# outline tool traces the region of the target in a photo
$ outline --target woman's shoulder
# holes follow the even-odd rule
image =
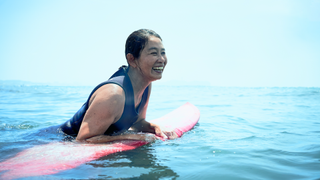
[[[99,96],[107,97],[120,96],[126,97],[123,95],[125,95],[124,91],[122,87],[116,84],[110,83],[111,84],[106,84],[99,88],[95,93],[99,94]]]
[[[90,100],[90,104],[94,101],[99,101],[101,102],[114,104],[115,100],[117,103],[118,104],[124,104],[125,102],[125,93],[123,89],[123,88],[116,84],[105,84],[95,91],[93,95],[91,96]]]

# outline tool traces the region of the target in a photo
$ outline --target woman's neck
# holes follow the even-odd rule
[[[142,74],[140,73],[135,69],[131,67],[128,67],[128,69],[127,73],[130,78],[133,88],[135,99],[135,103],[140,103],[141,98],[143,93],[146,88],[146,87],[150,85],[151,81],[148,81],[140,75]],[[138,101],[140,102],[137,102]]]

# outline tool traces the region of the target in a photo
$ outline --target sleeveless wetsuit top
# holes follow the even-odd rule
[[[105,133],[107,135],[111,135],[115,133],[121,132],[129,129],[138,118],[139,112],[139,108],[144,106],[147,100],[148,96],[148,91],[149,87],[146,88],[141,99],[139,106],[135,108],[133,88],[129,77],[127,74],[128,67],[122,65],[118,71],[111,76],[109,80],[102,83],[95,87],[91,93],[88,99],[84,104],[75,114],[72,118],[60,126],[61,130],[65,133],[72,136],[77,136],[83,119],[86,112],[89,106],[89,101],[94,92],[99,88],[104,85],[112,83],[121,86],[125,93],[125,103],[123,113],[119,120],[115,123],[110,126]]]

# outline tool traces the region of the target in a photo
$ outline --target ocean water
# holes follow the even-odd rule
[[[191,103],[198,107],[201,113],[199,123],[190,131],[178,139],[167,141],[157,141],[134,150],[116,153],[82,165],[73,169],[60,172],[56,174],[37,177],[27,177],[21,179],[320,179],[320,88],[290,87],[270,87],[266,88],[195,86],[165,86],[154,84],[147,114],[149,120],[159,117],[187,102]],[[0,81],[0,162],[12,157],[23,150],[34,146],[62,140],[63,135],[48,131],[48,127],[60,125],[72,116],[86,100],[93,87],[73,86],[52,86],[18,81],[14,82]]]

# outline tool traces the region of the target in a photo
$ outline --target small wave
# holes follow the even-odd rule
[[[256,150],[253,154],[255,153],[262,154],[270,156],[293,156],[306,157],[312,155],[313,152],[313,155],[317,155],[319,152],[319,145],[311,144],[313,145],[305,145],[304,150],[300,150],[292,148],[292,150],[288,151],[290,150],[281,149],[269,148],[261,150]],[[306,149],[309,148],[308,150]]]
[[[199,107],[213,108],[226,107],[232,107],[232,105],[222,104],[214,105],[210,104],[208,105],[196,105]]]
[[[259,130],[269,130],[271,129],[266,126],[259,125],[253,124],[248,124],[249,127]]]
[[[265,111],[274,111],[274,109],[268,108],[265,108],[261,110]]]
[[[320,89],[318,88],[284,88],[280,89],[276,92],[272,92],[265,95],[270,96],[285,96],[283,97],[294,96],[299,97],[312,96],[316,95],[317,97],[320,93]]]
[[[26,122],[25,123],[17,124],[10,124],[4,123],[1,125],[0,126],[0,130],[9,130],[13,129],[20,130],[31,129],[39,127],[39,125],[37,124]]]
[[[248,140],[252,140],[258,138],[257,136],[253,135],[252,136],[242,137],[244,138],[233,139],[229,141],[239,141],[246,140],[244,141]]]
[[[310,106],[306,105],[296,105],[296,107],[301,108],[310,108]]]
[[[247,121],[243,118],[235,116],[229,115],[218,115],[215,117],[220,117],[229,119],[230,120],[234,120],[236,122],[245,122]]]
[[[311,90],[313,91],[308,91],[304,93],[299,94],[296,96],[306,96],[319,95],[320,94],[320,90]]]
[[[304,134],[300,134],[292,132],[284,131],[283,131],[279,133],[284,134],[293,135],[304,136]]]

